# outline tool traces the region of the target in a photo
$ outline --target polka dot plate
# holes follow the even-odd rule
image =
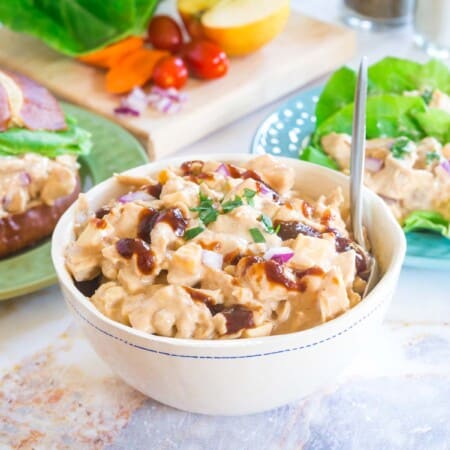
[[[323,87],[319,86],[304,92],[288,100],[266,118],[258,128],[253,138],[250,151],[254,154],[262,154],[266,153],[278,156],[297,158],[301,149],[307,145],[315,128],[315,106]],[[408,244],[405,266],[412,267],[434,269],[450,270],[450,240],[435,234],[423,232],[413,232],[406,235]]]

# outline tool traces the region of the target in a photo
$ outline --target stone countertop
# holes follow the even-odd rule
[[[93,352],[73,322],[63,302],[59,288],[55,286],[30,295],[0,303],[0,449],[107,449],[111,450],[186,449],[368,449],[450,449],[450,273],[404,268],[397,291],[384,323],[365,350],[333,385],[305,399],[269,412],[243,417],[208,417],[175,410],[144,397],[117,378]],[[196,152],[246,150],[255,129],[261,120],[284,99],[277,102],[219,131],[180,153]],[[422,59],[426,57],[411,44],[411,30],[406,28],[389,33],[359,33],[359,56],[366,53],[372,61],[388,53]],[[326,19],[336,21],[338,16],[338,2],[321,0],[299,2],[300,9],[315,16],[326,9]]]

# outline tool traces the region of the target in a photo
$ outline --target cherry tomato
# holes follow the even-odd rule
[[[188,71],[182,59],[178,57],[169,56],[158,61],[153,71],[153,80],[156,85],[162,88],[174,87],[178,89],[182,88],[186,82],[188,77]]]
[[[154,48],[174,52],[179,49],[183,42],[182,33],[180,28],[176,21],[169,16],[163,15],[155,16],[151,21],[148,27],[148,41],[152,44]]]
[[[192,41],[184,45],[180,50],[182,58],[183,58],[191,74],[197,78],[206,79],[212,79],[222,77],[227,73],[229,62],[225,52],[216,44],[206,40],[201,39]]]

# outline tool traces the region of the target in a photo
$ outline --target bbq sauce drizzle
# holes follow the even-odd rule
[[[222,313],[226,319],[227,335],[235,333],[242,329],[251,328],[255,326],[253,318],[253,312],[244,306],[242,305],[234,305],[230,307],[226,307],[222,304],[215,304],[210,296],[198,290],[185,286],[184,288],[194,301],[198,301],[204,303],[210,311],[212,316],[214,316],[219,313]]]
[[[296,291],[304,292],[308,286],[303,278],[307,276],[318,276],[323,277],[326,273],[319,267],[312,267],[302,271],[292,271],[291,273],[295,278],[289,276],[284,265],[277,262],[278,261],[270,260],[266,261],[262,257],[254,256],[247,256],[240,261],[241,269],[244,274],[251,267],[255,264],[259,264],[263,269],[268,280],[278,284],[283,285],[286,289]]]
[[[153,272],[155,264],[155,256],[151,248],[151,231],[157,223],[163,222],[168,224],[173,230],[176,236],[182,236],[187,226],[187,221],[183,216],[179,208],[171,208],[164,211],[159,211],[152,208],[147,208],[140,213],[138,224],[137,239],[129,238],[120,239],[116,244],[116,250],[121,256],[127,259],[131,259],[134,254],[136,254],[137,260],[137,265],[140,271],[144,274],[149,274]]]

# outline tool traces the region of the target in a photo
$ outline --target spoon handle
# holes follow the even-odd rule
[[[350,196],[350,204],[352,227],[355,239],[357,243],[366,249],[362,223],[362,193],[364,172],[365,152],[366,116],[367,80],[368,80],[367,69],[367,58],[363,56],[360,64],[355,92],[354,111],[352,130],[351,153]]]

